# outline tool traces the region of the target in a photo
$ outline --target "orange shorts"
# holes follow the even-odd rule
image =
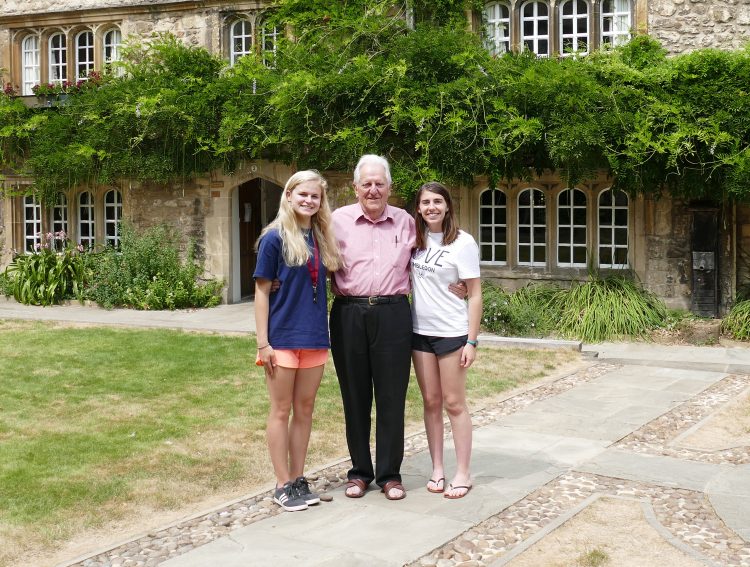
[[[274,350],[277,365],[287,368],[311,368],[323,365],[328,361],[328,349],[280,349]],[[263,366],[258,354],[256,357],[256,365]]]

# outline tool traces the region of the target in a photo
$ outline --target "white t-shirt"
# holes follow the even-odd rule
[[[448,285],[462,279],[480,278],[479,253],[477,245],[472,236],[460,230],[457,238],[451,245],[443,246],[443,233],[427,233],[426,250],[415,250],[412,254],[411,266],[413,331],[418,334],[441,337],[452,337],[468,334],[468,307],[466,302],[449,291]]]

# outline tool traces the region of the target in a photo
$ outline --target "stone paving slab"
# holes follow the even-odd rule
[[[750,542],[750,465],[740,465],[736,467],[727,467],[709,481],[706,488],[706,492],[711,503],[717,513],[731,529],[745,540]]]
[[[313,507],[304,512],[304,521],[301,526],[301,514],[286,513],[232,532],[231,537],[220,539],[183,556],[163,563],[164,567],[203,567],[207,565],[336,565],[401,565],[413,558],[413,549],[430,550],[469,528],[473,522],[448,518],[447,507],[453,502],[441,502],[447,510],[445,514],[425,513],[418,504],[417,498],[388,503],[379,491],[371,490],[361,499],[347,499],[340,488],[333,492],[334,501]],[[303,552],[296,550],[298,542]],[[384,501],[388,506],[380,506]]]
[[[580,472],[586,472],[602,476],[632,480],[639,480],[668,487],[681,488],[697,491],[704,492],[710,481],[722,472],[724,465],[688,461],[672,457],[646,454],[639,454],[615,448],[611,448],[590,460],[577,466],[576,470]]]

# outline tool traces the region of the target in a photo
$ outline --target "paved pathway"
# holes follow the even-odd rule
[[[672,545],[702,564],[750,566],[750,447],[711,452],[696,450],[678,442],[687,431],[698,428],[728,401],[750,388],[750,348],[672,347],[633,343],[584,345],[590,365],[583,370],[498,403],[474,414],[473,490],[465,500],[448,501],[423,489],[430,466],[423,432],[406,440],[407,456],[402,470],[408,498],[390,503],[375,489],[359,500],[344,498],[342,484],[348,462],[337,462],[315,474],[315,484],[334,498],[302,513],[279,513],[265,490],[85,558],[79,558],[65,565],[97,566],[160,565],[167,567],[241,566],[256,565],[293,566],[503,565],[600,496],[638,498],[652,524]],[[173,313],[140,313],[80,307],[26,308],[0,300],[0,318],[54,319],[92,323],[158,326],[249,333],[253,328],[249,303],[210,310]]]

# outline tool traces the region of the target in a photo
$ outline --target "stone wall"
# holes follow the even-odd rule
[[[6,15],[29,14],[39,13],[108,8],[117,8],[129,6],[149,6],[175,4],[184,0],[150,0],[146,2],[142,0],[4,0],[0,5],[0,16]]]
[[[740,49],[750,40],[750,0],[648,0],[648,33],[659,40],[670,53],[674,54],[692,51],[703,48],[712,47],[723,49]]]
[[[205,217],[210,213],[211,203],[208,191],[194,182],[188,182],[181,186],[138,185],[134,184],[125,190],[124,207],[124,217],[131,222],[140,230],[160,225],[166,225],[173,228],[182,238],[180,247],[182,252],[186,252],[191,239],[195,244],[196,258],[202,262],[205,256]]]

